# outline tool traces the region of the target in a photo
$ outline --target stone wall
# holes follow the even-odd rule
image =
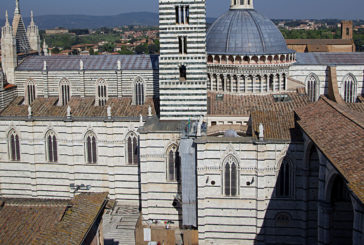
[[[80,121],[70,122],[51,120],[49,121],[0,121],[0,195],[7,197],[27,197],[50,198],[70,198],[73,194],[73,189],[70,188],[70,184],[83,185],[91,185],[91,192],[110,192],[110,198],[115,199],[123,204],[139,205],[139,173],[137,165],[130,165],[126,163],[125,137],[128,132],[132,131],[136,132],[141,123],[137,120],[126,122]],[[96,164],[87,164],[85,156],[85,135],[88,131],[92,131],[96,134],[98,159]],[[58,146],[58,162],[54,163],[47,162],[46,154],[45,134],[52,129],[56,134]],[[21,157],[21,161],[10,161],[8,139],[8,134],[11,129],[15,129],[19,136]]]
[[[295,65],[290,67],[290,76],[294,79],[300,81],[305,84],[310,74],[313,74],[319,78],[320,95],[327,95],[329,86],[329,71],[328,66],[324,65]],[[336,67],[337,73],[337,77],[338,85],[341,96],[344,94],[343,88],[343,84],[344,80],[347,75],[353,75],[357,83],[357,96],[364,94],[364,65],[338,65]]]
[[[228,143],[216,142],[197,145],[198,201],[198,224],[200,244],[255,244],[278,243],[302,244],[304,240],[305,225],[304,221],[305,213],[304,191],[303,150],[302,144],[290,144],[278,143],[256,144],[249,142]],[[293,193],[291,197],[285,198],[276,198],[274,193],[282,159],[288,156],[291,160],[294,167]],[[239,187],[238,195],[234,197],[225,196],[223,190],[223,164],[226,157],[231,155],[235,157],[239,163]],[[277,224],[277,216],[282,213],[290,219],[282,224]]]

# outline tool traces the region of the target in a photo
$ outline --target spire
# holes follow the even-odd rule
[[[253,1],[255,0],[231,0],[230,10],[231,9],[254,9],[254,6]]]
[[[10,25],[9,22],[8,16],[8,12],[6,9],[6,24],[4,25],[9,26]]]
[[[19,0],[16,0],[16,3],[15,14],[20,14],[19,4]]]
[[[34,25],[34,19],[33,12],[31,9],[31,20],[30,25]]]

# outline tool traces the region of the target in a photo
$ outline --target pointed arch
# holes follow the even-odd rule
[[[21,157],[20,152],[20,139],[18,134],[15,129],[11,129],[8,134],[8,150],[9,160],[14,161],[20,161]]]
[[[126,163],[130,165],[138,165],[139,163],[139,138],[137,134],[133,131],[132,131],[128,133],[125,139],[125,143],[126,143],[125,147],[126,151],[125,155],[126,157]]]
[[[173,144],[168,147],[166,152],[167,158],[167,181],[174,182],[176,182],[180,181],[181,176],[180,161],[180,156],[178,150],[178,146],[175,144]]]
[[[306,78],[305,84],[306,86],[306,92],[309,98],[312,102],[317,101],[320,95],[320,81],[317,75],[313,73],[310,73]]]
[[[239,167],[239,163],[236,157],[232,155],[228,155],[224,160],[223,162],[222,169],[222,178],[223,184],[222,182],[223,190],[223,195],[226,196],[238,196],[239,194],[239,178],[240,174]]]
[[[35,81],[33,79],[29,79],[26,83],[25,90],[25,101],[26,105],[30,105],[35,100],[37,96],[37,92],[36,89],[37,87]]]
[[[92,131],[88,131],[85,135],[85,153],[86,159],[85,159],[87,163],[97,163],[97,141],[96,134]]]
[[[355,76],[352,74],[350,73],[345,76],[342,82],[341,91],[342,96],[345,102],[350,103],[355,103],[355,102],[357,98],[357,80]]]
[[[108,99],[108,88],[107,83],[104,79],[100,78],[102,79],[98,79],[96,83],[96,105],[99,106],[105,106]]]
[[[46,154],[46,160],[49,162],[58,162],[58,152],[57,137],[54,131],[53,130],[49,130],[46,134],[45,136]]]
[[[67,105],[70,100],[71,96],[71,92],[70,83],[66,78],[62,78],[59,84],[59,102],[58,104],[63,106]]]
[[[284,157],[281,161],[280,169],[279,170],[277,180],[276,189],[275,191],[276,197],[282,198],[286,198],[291,197],[294,195],[294,166],[290,158],[286,157]]]
[[[134,83],[133,88],[134,86],[133,93],[133,101],[135,105],[143,105],[145,102],[145,85],[143,77],[137,76],[134,81]]]

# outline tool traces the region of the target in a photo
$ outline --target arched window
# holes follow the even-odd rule
[[[343,93],[342,92],[345,102],[350,103],[354,103],[356,100],[356,94],[357,84],[355,79],[352,75],[348,75],[344,78],[342,87]]]
[[[20,161],[20,146],[19,137],[15,130],[11,130],[9,133],[8,138],[8,142],[9,156],[10,160],[15,161]]]
[[[294,175],[293,166],[291,162],[288,158],[284,158],[282,162],[278,176],[276,187],[276,197],[289,197],[293,195],[294,183]]]
[[[141,77],[137,77],[134,84],[134,100],[136,105],[143,105],[145,103],[144,90],[144,82],[142,78]]]
[[[228,156],[225,160],[224,162],[223,169],[223,192],[225,196],[237,196],[238,194],[238,190],[239,182],[238,177],[239,179],[239,167],[238,162],[236,158],[232,156]]]
[[[180,165],[180,158],[177,145],[174,144],[169,147],[168,148],[166,154],[167,152],[167,180],[170,181],[176,182],[180,181],[181,174]]]
[[[58,160],[57,142],[57,139],[55,134],[53,131],[49,131],[46,135],[46,151],[47,161],[52,162],[57,162]]]
[[[36,86],[34,81],[33,80],[29,80],[27,83],[26,87],[25,96],[27,105],[29,105],[35,100],[36,96]]]
[[[319,81],[317,76],[313,74],[311,74],[307,77],[306,82],[306,92],[310,100],[311,101],[313,102],[317,100],[319,96]]]
[[[134,132],[130,132],[126,138],[126,162],[131,165],[137,165],[139,162],[138,140],[138,137]]]
[[[96,163],[97,161],[97,144],[96,135],[92,132],[88,132],[86,135],[85,140],[86,163]]]
[[[59,86],[59,105],[66,106],[70,99],[70,85],[68,80],[66,79],[62,79]]]
[[[101,106],[105,106],[108,99],[107,89],[107,85],[105,80],[101,79],[97,81],[97,85],[96,90],[97,88],[96,99],[96,105]]]

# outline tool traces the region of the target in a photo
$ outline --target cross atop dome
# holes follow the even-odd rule
[[[255,0],[231,0],[230,10],[231,9],[254,9],[254,6],[253,1]]]

